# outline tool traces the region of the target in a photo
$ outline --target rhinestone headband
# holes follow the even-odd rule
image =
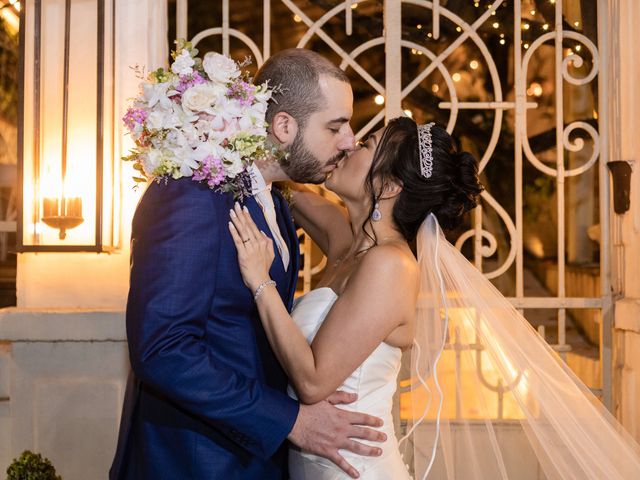
[[[423,125],[418,125],[417,130],[418,130],[419,150],[421,174],[426,178],[430,178],[432,176],[433,164],[433,157],[432,140],[431,129],[435,122],[431,122]]]

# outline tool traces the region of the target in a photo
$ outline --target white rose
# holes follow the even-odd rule
[[[218,86],[206,83],[202,83],[188,89],[182,94],[182,107],[187,115],[192,115],[198,112],[205,112],[212,113],[211,109],[216,103],[223,90]]]
[[[187,50],[183,50],[176,58],[174,62],[171,67],[171,69],[175,74],[180,75],[191,75],[193,71],[192,67],[196,63]]]
[[[231,59],[226,56],[213,52],[209,52],[204,56],[203,63],[203,68],[211,80],[225,84],[236,78],[240,75],[240,71],[236,63]]]
[[[235,178],[244,168],[241,157],[239,152],[225,149],[223,156],[223,161],[225,173],[228,177]]]

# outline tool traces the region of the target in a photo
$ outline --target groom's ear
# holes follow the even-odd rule
[[[271,132],[281,145],[285,147],[293,143],[298,131],[298,123],[291,115],[283,111],[279,111],[273,118],[271,126]]]

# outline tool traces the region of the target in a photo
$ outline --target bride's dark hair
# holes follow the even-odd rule
[[[419,227],[429,213],[434,213],[441,227],[445,230],[455,229],[461,222],[464,214],[477,205],[477,197],[483,189],[478,178],[478,162],[470,153],[456,151],[452,137],[441,126],[433,125],[431,130],[433,153],[433,169],[431,178],[425,178],[421,173],[418,135],[416,122],[407,117],[399,117],[390,121],[384,131],[374,154],[373,161],[365,182],[365,188],[371,199],[370,219],[375,204],[382,193],[374,188],[374,179],[379,179],[380,190],[388,178],[397,182],[403,187],[392,212],[394,222],[407,241],[411,243],[415,240]]]

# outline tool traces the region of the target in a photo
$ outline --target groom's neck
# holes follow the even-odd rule
[[[271,160],[266,161],[256,161],[255,164],[264,178],[265,183],[269,184],[275,182],[290,180],[284,172],[278,162]]]

